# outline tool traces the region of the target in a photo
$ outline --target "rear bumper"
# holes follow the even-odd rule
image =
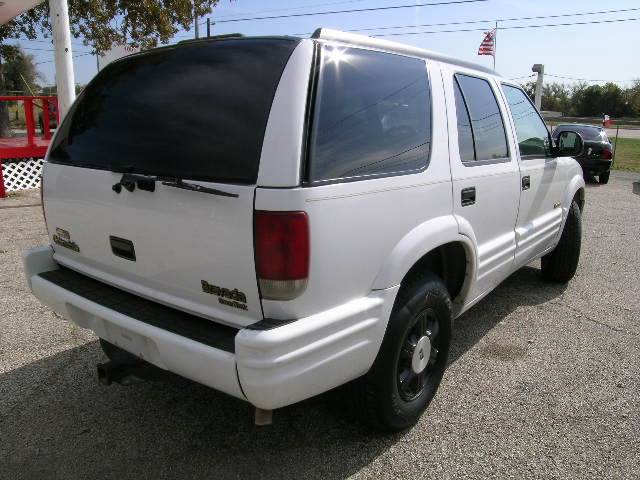
[[[338,386],[366,373],[375,359],[385,331],[390,312],[398,287],[373,292],[370,296],[357,299],[327,311],[266,330],[240,329],[235,336],[234,346],[227,351],[159,327],[103,305],[93,297],[88,298],[47,280],[39,274],[59,269],[50,246],[36,247],[24,253],[24,264],[27,281],[34,295],[44,304],[81,327],[91,329],[97,336],[115,344],[157,366],[249,402],[261,408],[272,409],[295,403]]]
[[[597,175],[605,172],[610,170],[612,164],[612,160],[597,159],[587,158],[583,159],[581,158],[577,160],[585,172],[593,175]]]

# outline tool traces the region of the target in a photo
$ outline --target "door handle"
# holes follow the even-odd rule
[[[461,204],[463,207],[475,204],[476,198],[476,191],[475,187],[469,187],[462,190],[461,191]]]
[[[531,185],[530,176],[523,176],[522,179],[522,191],[530,189]]]

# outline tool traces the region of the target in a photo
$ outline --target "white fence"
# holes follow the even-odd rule
[[[40,187],[40,178],[42,171],[43,159],[39,158],[30,158],[26,159],[6,160],[2,161],[2,172],[5,188],[7,192],[24,190],[36,188]]]

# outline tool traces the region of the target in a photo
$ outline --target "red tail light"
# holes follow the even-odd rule
[[[255,242],[256,268],[262,297],[271,300],[290,300],[300,295],[306,287],[309,270],[310,251],[309,228],[308,218],[306,212],[277,212],[257,211],[255,218]]]
[[[607,159],[612,159],[612,152],[611,150],[603,149],[601,153],[601,158],[604,159],[609,160]]]

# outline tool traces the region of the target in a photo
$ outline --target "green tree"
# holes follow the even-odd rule
[[[626,92],[626,115],[631,116],[640,116],[640,80],[635,80],[632,86]]]
[[[0,57],[3,61],[0,64],[0,86],[2,86],[0,95],[6,95],[7,93],[28,95],[39,90],[38,82],[41,78],[31,55],[25,54],[23,50],[19,47],[7,45],[0,45]],[[8,106],[7,102],[0,102],[0,136],[8,136],[9,124]]]
[[[219,0],[79,0],[69,0],[69,11],[71,34],[77,38],[82,38],[85,45],[91,46],[94,51],[101,52],[107,51],[115,44],[128,44],[145,49],[155,46],[159,43],[167,43],[181,28],[190,29],[194,18],[194,9],[199,17],[210,13]],[[34,40],[40,32],[46,37],[51,36],[51,28],[48,2],[44,2],[0,26],[0,45],[7,39],[24,37]]]
[[[32,55],[27,54],[18,46],[1,45],[0,48],[0,54],[6,60],[3,66],[4,84],[7,92],[14,93],[21,93],[27,95],[38,92],[39,88],[38,81],[43,79],[38,71]]]

